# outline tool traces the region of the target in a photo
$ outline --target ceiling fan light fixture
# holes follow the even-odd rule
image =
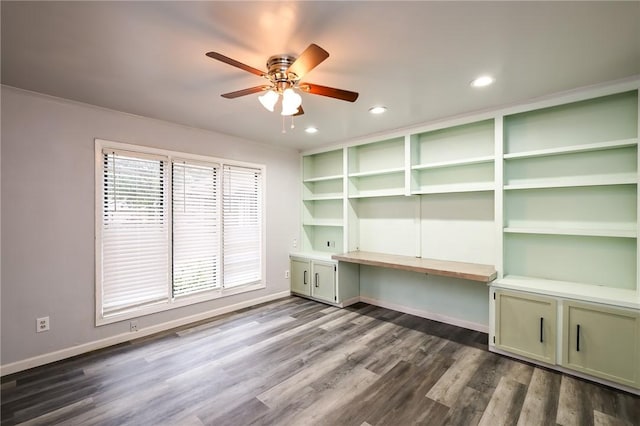
[[[263,106],[266,109],[271,112],[273,112],[276,104],[278,100],[279,96],[275,91],[271,90],[269,90],[264,94],[258,97],[260,102]]]
[[[292,88],[284,89],[282,103],[282,110],[281,115],[292,115],[297,113],[300,106],[302,102],[301,96],[295,92]]]

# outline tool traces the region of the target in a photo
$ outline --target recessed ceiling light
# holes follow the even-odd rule
[[[319,131],[318,128],[311,126],[309,128],[308,126],[305,130],[306,133],[313,134],[317,133]]]
[[[486,75],[485,76],[481,76],[471,81],[470,85],[473,87],[485,87],[492,84],[495,80],[493,77]]]
[[[387,110],[388,109],[384,106],[374,106],[369,109],[369,112],[372,114],[382,114],[386,112]]]

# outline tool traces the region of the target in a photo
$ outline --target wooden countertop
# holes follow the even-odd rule
[[[396,269],[435,275],[451,277],[488,283],[492,281],[496,278],[497,274],[494,266],[489,265],[422,258],[361,251],[355,251],[342,254],[334,254],[331,259],[346,262]]]

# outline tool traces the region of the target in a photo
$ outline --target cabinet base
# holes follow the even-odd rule
[[[354,304],[359,302],[361,298],[357,297],[347,299],[339,303],[329,301],[304,294],[297,293],[292,291],[291,295],[302,297],[332,306],[343,308]]]

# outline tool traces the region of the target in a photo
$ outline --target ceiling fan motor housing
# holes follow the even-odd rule
[[[268,77],[279,89],[283,90],[294,85],[298,78],[296,74],[286,72],[295,61],[296,57],[285,55],[274,55],[267,60]]]

